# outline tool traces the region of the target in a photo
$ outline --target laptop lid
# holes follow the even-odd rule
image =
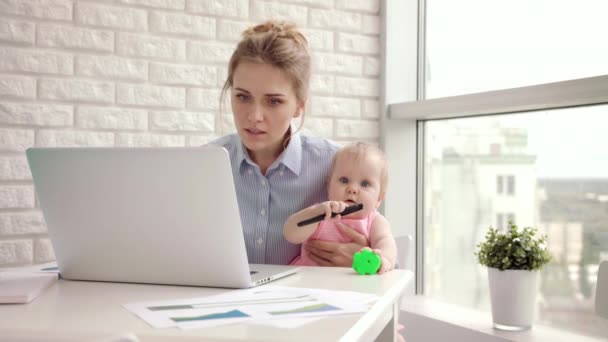
[[[206,146],[188,148],[30,148],[26,152],[38,197],[61,274],[66,279],[241,288],[262,284],[275,278],[263,269],[266,265],[255,271],[262,278],[258,282],[251,279],[228,152],[220,147]],[[295,272],[294,268],[286,266],[273,268],[273,274],[287,275]]]

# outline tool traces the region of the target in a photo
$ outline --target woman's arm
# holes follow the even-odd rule
[[[317,215],[324,214],[326,220],[331,218],[331,214],[341,212],[345,209],[347,203],[335,201],[327,201],[322,203],[311,206],[300,211],[290,216],[285,223],[283,232],[284,232],[285,239],[294,244],[298,244],[303,242],[310,238],[315,232],[319,224],[318,222],[299,227],[296,223]]]
[[[306,249],[309,253],[309,258],[321,266],[351,267],[353,262],[353,255],[364,247],[369,247],[369,242],[365,236],[349,226],[337,220],[336,225],[344,235],[349,236],[353,242],[345,243],[317,240],[312,240],[306,245]]]
[[[382,265],[379,271],[381,273],[392,270],[395,266],[397,255],[397,250],[395,241],[391,231],[390,225],[387,219],[379,213],[374,220],[371,227],[370,244],[371,249],[376,253],[380,254],[382,261]]]

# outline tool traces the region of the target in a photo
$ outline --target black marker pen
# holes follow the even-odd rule
[[[355,205],[349,206],[345,208],[345,210],[339,213],[332,213],[331,216],[332,218],[339,214],[340,215],[344,216],[353,213],[362,209],[363,209],[363,204],[357,204]],[[325,214],[321,214],[316,216],[315,216],[305,220],[298,222],[297,225],[299,227],[308,225],[317,222],[323,221],[325,218]]]

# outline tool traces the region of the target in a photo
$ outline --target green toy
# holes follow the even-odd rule
[[[363,250],[354,254],[352,268],[358,273],[362,275],[369,274],[376,274],[380,268],[381,264],[381,257],[377,254],[367,249]]]

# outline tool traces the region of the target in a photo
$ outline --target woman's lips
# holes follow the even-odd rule
[[[248,128],[244,130],[248,133],[248,134],[256,136],[260,135],[265,134],[265,132],[261,130],[253,128]]]

